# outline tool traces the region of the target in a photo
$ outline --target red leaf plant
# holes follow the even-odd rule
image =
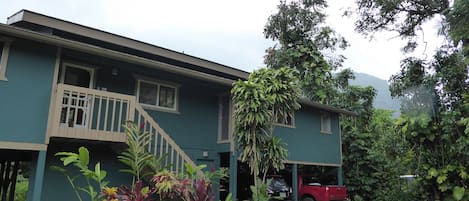
[[[149,197],[154,193],[155,193],[156,189],[153,188],[143,187],[142,181],[137,181],[134,188],[130,188],[126,186],[121,186],[119,189],[119,196],[121,201],[147,201],[156,200]]]

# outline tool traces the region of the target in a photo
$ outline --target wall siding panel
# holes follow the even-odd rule
[[[53,77],[55,58],[55,48],[29,42],[21,41],[14,41],[11,46],[6,72],[7,82],[0,82],[0,141],[7,141],[37,143],[44,143],[47,124],[50,97],[51,95],[51,85]]]

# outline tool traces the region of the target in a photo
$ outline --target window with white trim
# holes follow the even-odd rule
[[[137,94],[138,102],[145,106],[151,107],[151,108],[167,110],[176,111],[177,109],[177,97],[178,87],[168,84],[151,81],[143,80],[137,80]]]
[[[6,70],[8,57],[9,53],[10,45],[11,42],[9,41],[0,41],[0,80],[2,80],[6,81]]]
[[[231,116],[232,112],[231,103],[231,98],[229,94],[224,94],[219,97],[219,127],[218,142],[221,143],[229,142],[231,134],[231,130],[232,126],[231,125],[232,121]]]
[[[330,113],[326,112],[322,112],[321,115],[321,133],[325,133],[332,134],[331,117]]]
[[[0,58],[1,58],[3,50],[4,44],[4,42],[0,41]]]

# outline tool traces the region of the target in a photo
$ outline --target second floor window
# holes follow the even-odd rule
[[[279,126],[290,127],[295,127],[294,114],[296,113],[293,111],[283,115],[278,115],[274,113],[274,120],[275,118],[274,124]]]
[[[10,46],[10,41],[4,42],[6,41],[1,41],[2,39],[0,36],[0,80],[2,80],[6,81],[6,70],[8,57]]]
[[[324,133],[331,134],[332,132],[331,120],[331,116],[330,113],[326,112],[322,112],[324,113],[321,113],[321,131],[319,132]]]
[[[177,107],[177,87],[168,84],[164,84],[150,81],[142,80],[138,80],[137,92],[138,102],[146,106],[153,107],[159,109],[171,110],[176,111]]]

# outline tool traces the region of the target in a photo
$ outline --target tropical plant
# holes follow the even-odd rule
[[[262,181],[265,182],[266,180],[267,174],[270,170],[274,169],[272,170],[278,171],[284,169],[285,165],[283,160],[288,156],[288,150],[284,147],[286,147],[286,144],[282,142],[283,141],[279,138],[274,136],[266,140],[265,144],[262,146],[261,150],[263,154],[261,155],[260,168],[260,172],[262,176]]]
[[[166,170],[161,171],[154,176],[152,180],[155,184],[155,189],[157,193],[161,199],[181,199],[187,201],[213,201],[214,197],[213,186],[213,180],[222,178],[226,177],[226,169],[214,170],[207,171],[203,174],[201,174],[202,170],[207,166],[205,165],[200,165],[196,167],[192,167],[191,165],[186,163],[185,166],[185,174],[176,175],[174,172],[170,172]]]
[[[271,199],[271,196],[269,195],[267,190],[271,180],[264,182],[258,179],[257,185],[251,186],[250,187],[251,193],[252,191],[252,200],[255,201],[267,201]]]
[[[290,117],[292,113],[300,107],[298,102],[300,97],[300,91],[297,85],[298,83],[293,70],[288,68],[282,68],[278,69],[260,69],[251,73],[248,80],[244,81],[239,81],[235,83],[231,92],[233,97],[234,107],[234,119],[235,123],[234,128],[235,139],[238,147],[241,151],[239,155],[241,161],[248,164],[253,175],[255,184],[261,172],[260,161],[262,160],[275,159],[275,161],[283,161],[286,156],[283,152],[271,152],[269,156],[265,154],[266,148],[272,137],[273,129],[273,123],[279,120],[283,122]],[[283,144],[276,144],[280,146]]]
[[[119,192],[121,200],[122,201],[148,201],[153,200],[155,199],[150,199],[150,196],[157,190],[153,188],[149,188],[148,186],[144,187],[143,188],[143,184],[141,180],[139,180],[135,185],[135,186],[130,187],[130,188],[126,186],[122,186],[119,188]],[[108,201],[112,201],[114,200],[110,200]]]
[[[84,192],[89,196],[89,200],[96,201],[100,200],[102,196],[99,193],[109,182],[105,179],[106,175],[106,171],[102,170],[99,162],[94,165],[94,170],[89,169],[89,153],[88,149],[84,147],[80,147],[78,150],[78,153],[68,152],[59,152],[54,155],[57,156],[61,156],[59,160],[63,161],[63,166],[67,166],[71,164],[79,169],[80,174],[73,176],[65,169],[61,167],[57,166],[51,166],[51,169],[63,173],[72,187],[78,200],[83,201],[82,194],[81,196],[80,192]],[[78,186],[76,180],[80,178],[84,178],[86,183],[84,186]],[[97,187],[96,189],[95,184]]]
[[[162,162],[166,156],[166,155],[158,158],[154,155],[147,151],[150,145],[151,133],[144,131],[134,123],[130,121],[123,125],[127,138],[126,144],[129,146],[122,152],[117,157],[120,162],[124,164],[129,167],[126,169],[121,169],[120,171],[128,173],[133,176],[132,185],[135,185],[138,181],[150,176],[152,176],[157,172],[165,167],[162,166]]]

